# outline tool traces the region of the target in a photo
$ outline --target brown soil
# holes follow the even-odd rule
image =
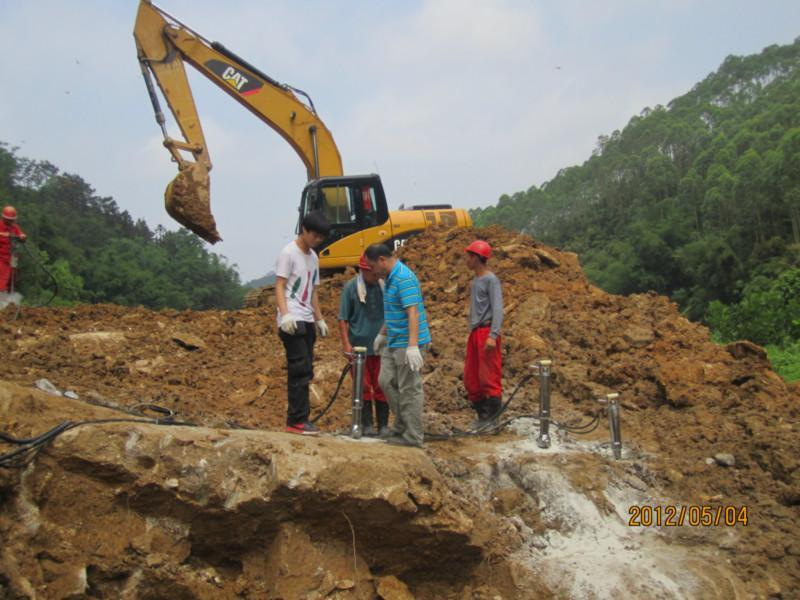
[[[553,416],[560,422],[586,420],[600,408],[595,398],[611,391],[621,393],[623,442],[632,459],[624,464],[643,482],[654,506],[667,497],[673,505],[748,506],[748,524],[737,528],[738,537],[717,549],[754,594],[796,599],[800,583],[800,460],[798,456],[800,385],[788,385],[771,370],[763,349],[745,342],[722,346],[710,342],[708,329],[686,320],[668,299],[651,293],[624,297],[609,295],[587,282],[576,255],[550,248],[497,227],[476,231],[430,231],[409,241],[401,258],[416,271],[422,284],[434,342],[425,364],[426,428],[440,432],[467,427],[473,419],[460,380],[462,365],[470,275],[463,263],[463,249],[477,234],[488,239],[495,249],[491,265],[503,282],[506,311],[503,340],[506,395],[539,358],[553,359]],[[272,307],[202,312],[156,311],[99,305],[56,309],[24,309],[16,322],[7,308],[0,343],[6,349],[0,368],[0,380],[28,386],[43,377],[93,403],[128,406],[151,402],[174,410],[182,419],[206,426],[281,430],[286,415],[285,366]],[[403,578],[417,594],[440,597],[493,597],[532,597],[518,590],[499,560],[510,548],[500,528],[476,541],[484,558],[459,585],[441,584],[394,568],[382,573]],[[312,415],[326,403],[345,364],[335,336],[318,341],[312,397]],[[428,444],[427,451],[446,480],[459,479],[470,442]],[[326,279],[320,291],[323,311],[333,332],[340,288],[352,272]],[[521,389],[508,409],[511,415],[537,413],[538,386],[535,380]],[[327,432],[348,426],[348,385],[339,401],[319,423]],[[3,429],[20,436],[41,432],[43,421],[13,411]],[[517,510],[519,491],[504,490],[493,500],[492,512],[501,515]],[[591,494],[596,461],[587,463],[588,475],[572,477],[574,485]],[[708,459],[719,453],[733,454],[735,466],[724,467]],[[533,528],[544,527],[528,509],[521,514]],[[609,436],[604,425],[588,437],[597,441]],[[479,442],[485,445],[510,439],[507,434]],[[491,571],[495,587],[482,586]],[[710,528],[705,543],[717,544]]]

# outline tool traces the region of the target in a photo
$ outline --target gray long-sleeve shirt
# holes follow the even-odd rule
[[[495,339],[499,336],[503,320],[503,302],[501,284],[495,273],[490,272],[482,276],[473,278],[471,290],[470,315],[469,319],[470,331],[481,325],[490,324],[491,328],[490,336]]]

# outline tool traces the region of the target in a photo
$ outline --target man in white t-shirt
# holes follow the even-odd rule
[[[330,227],[324,216],[315,211],[305,216],[301,223],[301,232],[280,253],[276,262],[276,284],[275,289],[278,313],[279,336],[286,350],[288,378],[288,404],[286,432],[304,435],[314,435],[319,433],[319,429],[309,421],[309,385],[313,377],[313,349],[317,331],[323,337],[328,336],[328,328],[322,316],[318,303],[317,288],[319,281],[319,260],[313,249],[321,243],[329,233]]]

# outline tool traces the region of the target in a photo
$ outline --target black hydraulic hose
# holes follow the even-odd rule
[[[497,412],[484,425],[468,430],[457,430],[447,434],[431,433],[425,432],[425,438],[431,441],[444,441],[461,437],[496,434],[512,422],[522,418],[540,419],[538,414],[523,414],[514,416],[498,423],[498,418],[504,413],[520,388],[532,378],[532,374],[523,377],[514,389],[509,397]],[[550,421],[557,428],[578,435],[589,434],[598,428],[601,418],[601,411],[598,411],[588,422],[580,424],[569,424]]]
[[[563,424],[553,421],[554,426],[560,429],[577,434],[583,434],[590,433],[596,429],[600,422],[602,411],[598,411],[587,423],[575,425],[567,424]]]
[[[57,435],[64,431],[69,425],[71,421],[65,421],[50,430],[35,437],[31,438],[16,438],[10,435],[0,432],[0,439],[8,443],[20,445],[29,445],[38,443],[49,436],[54,434]]]
[[[28,248],[26,244],[21,244],[24,250],[32,261],[49,277],[53,284],[53,291],[51,296],[45,303],[37,305],[40,307],[43,306],[48,306],[55,298],[58,294],[59,288],[57,279],[55,277]]]
[[[0,468],[20,468],[28,464],[33,455],[65,431],[84,425],[96,425],[116,423],[137,423],[161,425],[190,426],[198,426],[195,423],[175,420],[175,414],[171,409],[150,403],[141,403],[129,408],[117,407],[108,407],[131,414],[141,414],[144,409],[164,415],[164,418],[151,419],[147,418],[121,417],[87,420],[77,422],[65,421],[46,432],[32,438],[18,438],[0,431],[0,441],[21,446],[16,449],[7,453],[0,455]],[[349,361],[343,369],[333,393],[328,403],[318,415],[311,420],[312,423],[324,416],[333,404],[352,365]]]
[[[144,410],[150,410],[159,414],[165,415],[164,419],[160,420],[171,420],[175,415],[174,410],[151,403],[139,403],[130,408],[131,413],[144,415]]]
[[[163,419],[146,419],[124,418],[109,418],[105,419],[88,420],[75,423],[68,429],[71,429],[79,426],[99,424],[106,424],[124,422],[140,423],[149,424],[160,425],[179,426],[198,427],[196,423],[185,421],[178,421],[171,418]]]
[[[536,414],[520,414],[509,418],[501,422],[489,422],[484,426],[473,430],[463,431],[458,431],[452,434],[426,434],[426,438],[430,437],[431,441],[438,441],[467,436],[496,434],[511,423],[519,419],[528,418],[538,421],[540,415]],[[593,432],[599,426],[601,413],[599,411],[586,423],[577,426],[573,426],[560,423],[556,421],[551,421],[551,424],[558,429],[579,435],[584,435]]]
[[[73,423],[69,421],[64,421],[59,425],[44,433],[32,439],[30,443],[26,443],[17,449],[0,456],[0,467],[21,467],[26,465],[29,453],[37,451],[46,444],[71,427]],[[5,437],[12,437],[3,435]]]
[[[447,434],[431,433],[425,432],[425,438],[434,441],[444,441],[459,437],[464,437],[487,434],[487,433],[494,432],[496,419],[505,412],[511,402],[521,387],[531,379],[534,375],[525,375],[518,383],[513,390],[506,401],[497,412],[486,424],[469,430],[455,430],[454,432]],[[517,416],[507,421],[510,422],[517,418]]]
[[[330,399],[325,407],[321,411],[321,412],[314,417],[310,419],[310,423],[315,423],[326,414],[333,404],[336,399],[345,378],[348,373],[352,368],[352,363],[348,362],[343,369],[338,381],[337,385]]]
[[[475,429],[475,433],[479,433],[489,428],[489,426],[496,422],[499,417],[504,413],[512,400],[521,387],[531,379],[535,375],[531,374],[527,374],[519,381],[507,400],[496,413],[490,417],[486,424]]]
[[[82,399],[80,400],[94,406],[99,406],[111,410],[139,417],[146,417],[145,409],[165,416],[162,418],[158,417],[154,420],[161,422],[170,422],[174,420],[175,412],[168,408],[156,404],[145,402],[140,403],[130,406],[122,406],[89,399],[90,400]],[[195,425],[192,423],[185,423],[191,425]]]
[[[0,441],[21,446],[21,447],[0,456],[0,468],[17,468],[25,466],[34,453],[39,451],[48,443],[66,431],[83,425],[119,423],[123,422],[161,425],[192,426],[197,427],[195,423],[175,420],[175,413],[170,409],[149,403],[142,403],[128,409],[117,408],[134,414],[142,408],[165,415],[164,419],[130,418],[113,418],[86,420],[77,422],[65,421],[46,432],[31,438],[17,438],[0,431]],[[519,390],[534,375],[526,375],[518,383],[506,401],[486,425],[466,431],[457,430],[449,434],[425,433],[425,437],[430,441],[443,441],[461,437],[495,434],[515,420],[523,418],[538,419],[539,415],[533,414],[517,415],[498,423],[497,418],[504,413]],[[581,424],[563,424],[553,421],[553,425],[559,429],[578,434],[590,433],[598,427],[601,417],[600,410],[588,422]],[[343,369],[331,398],[321,412],[310,421],[314,423],[327,413],[336,399],[346,376],[353,366],[349,361]]]
[[[88,420],[76,422],[66,421],[46,432],[28,440],[22,440],[6,434],[1,434],[3,439],[11,443],[20,444],[21,447],[0,456],[0,468],[18,468],[26,465],[31,454],[38,451],[47,444],[66,431],[80,426],[118,423],[122,422],[177,426],[197,426],[193,422],[177,421],[170,417],[165,419],[112,418]]]
[[[253,74],[259,76],[265,81],[274,86],[283,89],[287,87],[265,73],[229,49],[219,42],[214,41],[210,43],[210,46],[219,53],[242,66]]]
[[[44,444],[37,444],[22,447],[15,451],[0,456],[0,468],[21,468],[26,466],[31,460],[33,455],[39,451],[40,451]]]
[[[524,418],[530,418],[538,421],[540,415],[536,414],[521,414],[509,418],[501,422],[490,423],[478,432],[484,435],[495,434],[516,420]]]
[[[569,425],[560,423],[556,421],[551,421],[551,424],[558,429],[579,435],[584,435],[592,432],[599,426],[601,414],[599,410],[588,422],[580,425]],[[523,418],[530,418],[538,421],[540,415],[536,414],[520,414],[499,423],[493,423],[490,427],[480,430],[480,434],[496,433],[514,421]]]

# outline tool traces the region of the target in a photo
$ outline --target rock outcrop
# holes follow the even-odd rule
[[[89,423],[65,431],[21,471],[5,474],[0,490],[4,585],[10,597],[200,597],[327,597],[335,590],[339,598],[373,598],[381,574],[441,577],[443,572],[469,572],[482,560],[482,548],[471,540],[474,526],[425,452],[389,446],[376,441],[355,444],[346,438],[308,438],[279,433],[129,422],[137,417],[37,391],[0,383],[0,420],[20,430],[52,427],[55,413],[76,422],[121,419],[129,421]]]

